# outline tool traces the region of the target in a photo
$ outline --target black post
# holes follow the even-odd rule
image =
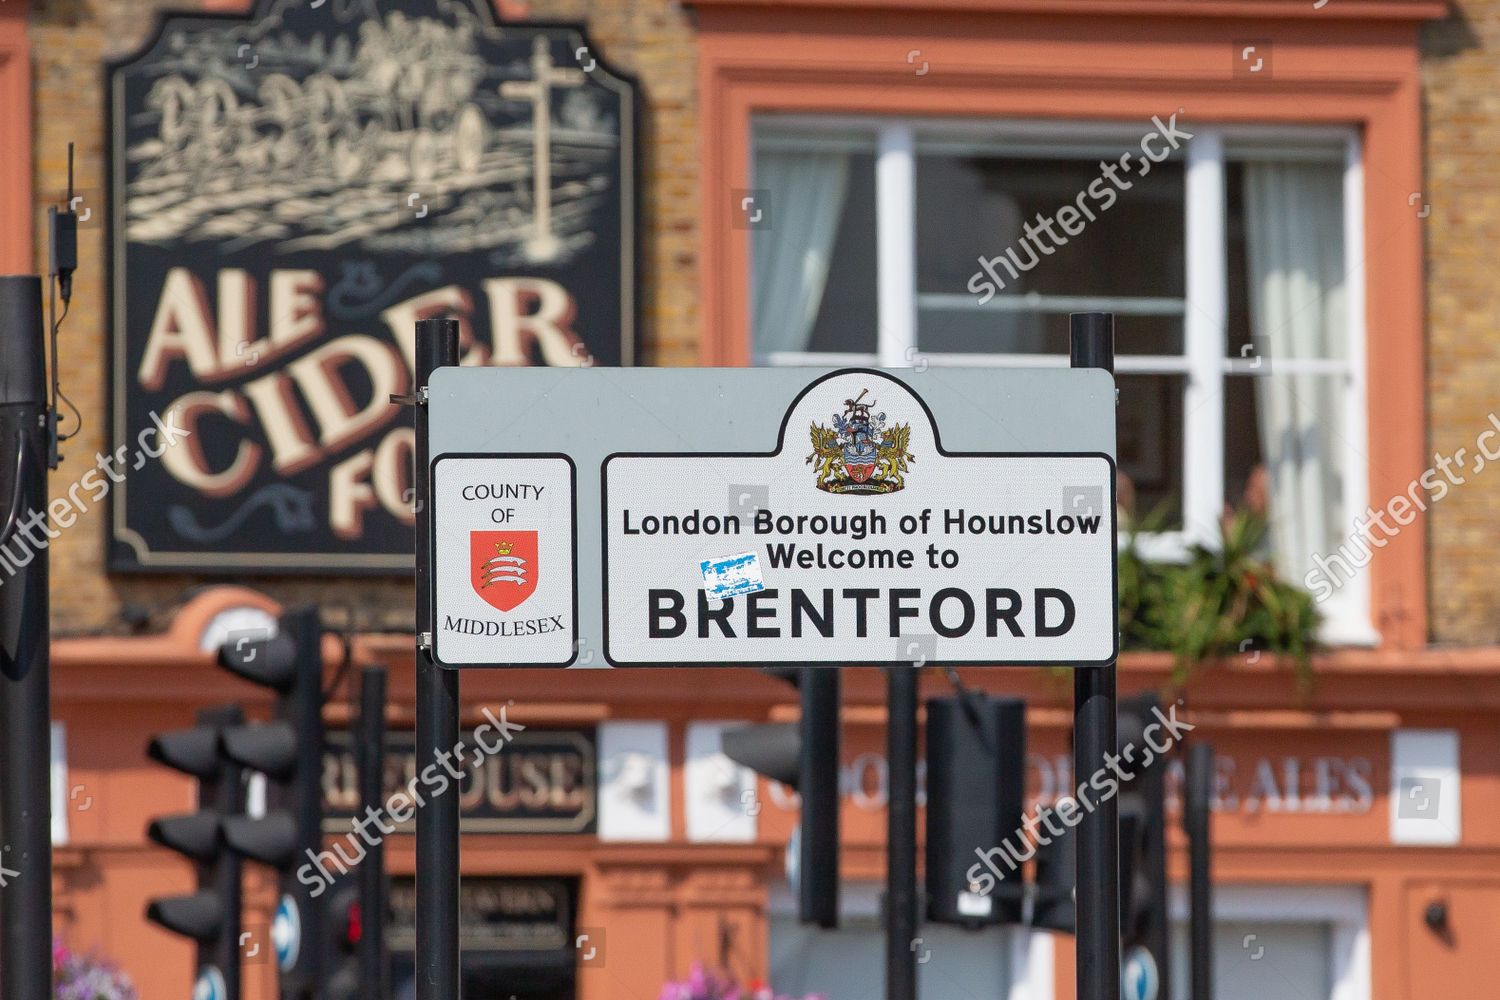
[[[225,1000],[240,1000],[242,993],[242,943],[240,939],[242,919],[242,858],[223,846],[212,864],[212,889],[222,903],[225,925],[213,944],[212,953],[204,956],[200,945],[200,973],[204,963],[211,963],[224,976]],[[241,815],[245,812],[245,774],[240,765],[219,753],[217,778],[211,782],[199,782],[199,809],[216,811],[221,817]],[[243,711],[237,703],[198,711],[196,718],[197,724],[211,727],[218,731],[245,723]]]
[[[385,924],[386,902],[383,840],[378,838],[369,846],[367,856],[359,867],[359,890],[362,933],[358,946],[358,959],[361,996],[370,1000],[384,1000],[386,994],[385,971]],[[361,680],[358,743],[358,761],[361,815],[383,811],[384,795],[386,670],[380,665],[363,668]]]
[[[1077,1000],[1117,1000],[1120,996],[1120,907],[1118,799],[1112,797],[1097,799],[1094,810],[1084,810],[1076,830],[1076,917]],[[1074,669],[1074,783],[1087,783],[1091,775],[1105,766],[1105,756],[1116,752],[1116,672],[1114,663],[1105,666]],[[1076,313],[1071,315],[1071,368],[1098,368],[1114,372],[1114,315],[1107,313]]]
[[[918,919],[916,800],[918,684],[918,669],[909,665],[888,668],[887,751],[889,773],[886,910],[886,1000],[917,1000]]]
[[[1213,930],[1211,880],[1211,846],[1210,835],[1214,756],[1212,744],[1194,743],[1189,748],[1186,778],[1186,794],[1183,818],[1189,848],[1190,940],[1191,1000],[1213,1000]]]
[[[434,625],[431,606],[432,540],[431,484],[426,393],[429,378],[434,369],[458,365],[459,324],[454,318],[420,319],[416,326],[415,487],[418,512],[416,538],[416,773],[421,774],[428,766],[441,767],[440,753],[451,751],[458,741],[459,717],[459,674],[436,666],[430,652]],[[459,806],[457,790],[451,785],[441,794],[432,796],[416,816],[416,1000],[460,1000],[459,907]]]
[[[802,716],[799,721],[799,751],[797,787],[801,800],[798,871],[799,920],[829,929],[838,927],[840,895],[839,888],[840,824],[841,679],[839,669],[820,666],[802,666],[798,682]]]
[[[4,276],[0,278],[0,554],[0,677],[0,832],[0,940],[0,996],[17,999],[51,997],[51,944],[52,924],[50,819],[50,727],[48,553],[46,531],[46,397],[40,279],[34,276]]]

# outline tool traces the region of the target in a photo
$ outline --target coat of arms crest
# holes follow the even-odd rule
[[[510,612],[534,593],[539,582],[538,531],[471,531],[471,559],[475,574],[471,581],[475,593],[501,612]]]
[[[908,449],[910,441],[910,424],[896,424],[886,427],[886,413],[871,414],[876,401],[862,402],[869,389],[864,389],[855,399],[845,399],[843,414],[833,414],[831,427],[814,422],[809,429],[814,451],[805,459],[808,464],[816,464],[818,489],[831,493],[876,494],[894,493],[905,487],[904,475],[916,458]]]

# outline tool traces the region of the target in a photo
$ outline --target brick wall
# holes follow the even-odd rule
[[[604,0],[589,2],[530,3],[530,16],[540,20],[582,20],[605,62],[639,79],[643,93],[644,173],[641,212],[643,227],[643,336],[646,361],[677,366],[696,361],[696,154],[693,46],[688,16],[675,0]],[[156,11],[188,7],[182,0],[33,0],[30,28],[34,78],[34,136],[37,269],[45,269],[45,208],[60,201],[65,186],[67,142],[76,143],[77,188],[97,199],[104,183],[103,62],[133,53],[153,30]],[[103,572],[105,513],[102,506],[91,510],[52,544],[54,633],[70,635],[126,630],[121,611],[129,607],[156,628],[191,588],[211,580],[184,576],[110,577]],[[99,205],[80,231],[80,260],[71,311],[65,325],[60,368],[64,389],[85,415],[82,433],[64,449],[65,462],[51,479],[52,496],[61,495],[92,463],[93,454],[106,448],[104,249]],[[358,608],[359,626],[411,629],[414,597],[411,586],[393,580],[301,581],[238,579],[286,602],[336,599]],[[208,0],[211,7],[234,9],[236,2]]]
[[[1500,165],[1500,1],[1458,0],[1453,17],[1429,26],[1424,34],[1424,97],[1426,121],[1426,189],[1422,200],[1432,208],[1426,221],[1429,451],[1452,455],[1461,447],[1473,454],[1475,437],[1488,426],[1487,414],[1500,411]],[[1500,581],[1494,549],[1500,534],[1500,470],[1486,471],[1454,489],[1428,512],[1430,628],[1435,641],[1448,644],[1492,644],[1500,640]]]

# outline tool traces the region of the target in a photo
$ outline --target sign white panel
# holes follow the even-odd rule
[[[565,455],[447,455],[433,463],[434,661],[444,665],[569,666],[577,656],[576,469]]]
[[[772,664],[1104,664],[1116,652],[1114,469],[1116,389],[1109,372],[1083,369],[849,369],[497,368],[451,367],[432,373],[429,406],[434,568],[432,593],[436,658],[447,666],[717,666]],[[520,532],[536,532],[538,566],[531,575],[488,571],[512,569]],[[475,538],[506,527],[516,538]]]
[[[924,402],[900,383],[861,372],[841,372],[817,381],[792,403],[771,452],[614,453],[603,464],[605,658],[620,665],[826,663],[1104,664],[1116,654],[1114,465],[1106,454],[949,453]]]

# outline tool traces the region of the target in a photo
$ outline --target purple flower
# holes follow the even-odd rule
[[[721,978],[696,961],[691,967],[686,981],[669,982],[663,985],[658,1000],[774,1000],[827,1000],[823,994],[810,994],[803,998],[796,998],[773,991],[769,986],[756,982],[743,987],[735,982],[732,977]]]
[[[84,956],[70,951],[61,941],[55,940],[53,951],[54,979],[53,1000],[139,1000],[139,995],[130,979],[112,963],[95,955]]]

